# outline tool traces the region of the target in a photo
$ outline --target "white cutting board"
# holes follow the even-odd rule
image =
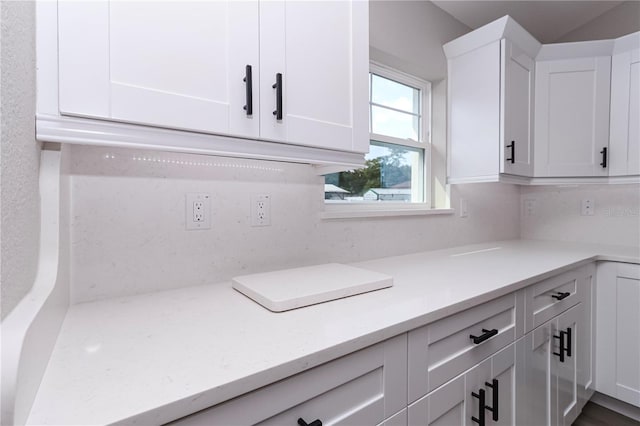
[[[320,265],[240,276],[232,278],[232,287],[272,311],[280,312],[359,294],[393,286],[393,277],[384,274],[338,263]]]

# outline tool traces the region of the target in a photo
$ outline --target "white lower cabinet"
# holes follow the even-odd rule
[[[636,406],[640,408],[640,265],[623,263],[603,262],[598,265],[596,300],[597,309],[596,330],[597,343],[596,390],[602,393]]]
[[[571,425],[579,413],[577,373],[581,354],[576,350],[580,346],[577,342],[582,326],[582,304],[578,304],[527,334],[518,344],[517,350],[525,352],[519,358],[523,363],[517,367],[523,372],[523,381],[518,388],[523,394],[523,404],[519,404],[516,424],[536,426],[547,425]]]
[[[516,379],[515,344],[511,344],[484,361],[423,397],[409,406],[409,425],[471,425],[475,423],[482,425],[488,424],[507,425],[515,425],[516,401]]]
[[[207,425],[302,425],[374,425],[381,424],[391,426],[402,423],[401,411],[407,406],[407,366],[406,361],[407,335],[403,334],[386,341],[338,359],[218,405],[178,420],[171,424],[184,426]]]

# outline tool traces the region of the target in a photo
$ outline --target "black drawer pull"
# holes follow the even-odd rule
[[[608,149],[607,147],[603,147],[602,151],[599,152],[602,154],[602,162],[599,164],[604,168],[608,167],[607,166],[607,153]]]
[[[499,383],[497,379],[493,379],[491,383],[485,382],[486,386],[492,389],[492,393],[493,407],[486,406],[485,408],[492,412],[492,419],[497,422],[499,419],[499,402],[498,404],[499,396]]]
[[[512,141],[511,144],[507,145],[507,148],[510,148],[511,152],[511,156],[510,158],[506,158],[506,161],[512,163],[510,164],[514,164],[515,162],[515,141]]]
[[[554,335],[553,337],[560,340],[560,345],[559,352],[553,352],[553,354],[559,357],[559,361],[563,363],[564,363],[565,359],[565,356],[566,348],[564,344],[565,340],[565,335],[568,334],[564,331],[560,331],[560,335]]]
[[[322,422],[318,419],[317,419],[310,423],[306,423],[302,418],[300,418],[297,420],[297,424],[300,426],[322,426]]]
[[[557,299],[559,302],[572,294],[569,292],[557,292],[557,294],[551,296],[551,297]]]
[[[472,391],[471,395],[479,400],[479,414],[478,418],[472,416],[471,419],[473,422],[478,423],[479,426],[485,426],[485,415],[484,411],[486,407],[485,400],[485,389],[480,389],[478,394]]]
[[[273,115],[277,118],[275,119],[279,121],[283,119],[283,97],[282,74],[277,72],[276,77],[276,83],[272,85],[272,88],[276,89],[276,110],[273,111]]]
[[[243,80],[245,82],[245,86],[246,104],[243,106],[247,116],[252,116],[253,107],[252,90],[252,65],[246,65],[245,72],[245,76]]]
[[[482,330],[483,334],[479,336],[470,335],[471,340],[472,338],[474,344],[479,344],[498,334],[498,330],[496,329],[488,330],[483,328]]]

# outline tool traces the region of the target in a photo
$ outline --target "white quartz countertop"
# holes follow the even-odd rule
[[[349,353],[518,289],[555,274],[594,260],[605,260],[640,263],[640,248],[537,241],[515,240],[479,244],[360,262],[353,265],[394,276],[394,287],[281,313],[273,313],[233,289],[230,283],[220,283],[75,305],[70,307],[30,414],[27,424],[159,424],[171,421]]]

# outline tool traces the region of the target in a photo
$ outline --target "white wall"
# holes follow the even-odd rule
[[[372,60],[376,60],[427,80],[434,82],[446,78],[446,60],[442,49],[442,45],[472,30],[429,1],[401,1],[395,0],[383,1],[375,0],[370,2],[370,56]]]
[[[557,42],[570,42],[592,40],[617,38],[640,30],[640,2],[636,0],[631,0],[623,3],[582,26],[561,37]]]
[[[30,289],[35,279],[38,258],[40,227],[40,204],[38,194],[40,147],[34,138],[35,94],[35,13],[34,2],[4,1],[0,3],[0,106],[1,122],[0,147],[0,182],[1,224],[0,247],[1,267],[0,279],[1,319],[5,318]]]
[[[490,240],[517,238],[519,233],[519,192],[516,186],[491,184],[462,187],[452,193],[455,206],[460,195],[469,199],[470,218],[459,218],[453,215],[351,220],[321,220],[318,215],[323,209],[323,178],[315,175],[312,167],[304,165],[167,153],[74,146],[71,151],[72,233],[72,303],[128,294],[134,294],[169,288],[219,282],[240,274],[335,261],[347,262]],[[212,194],[212,230],[185,231],[185,195],[188,191]],[[265,193],[271,195],[272,226],[258,228],[249,226],[250,194]],[[173,164],[172,161],[197,164]]]
[[[528,215],[526,209],[522,208],[521,229],[521,237],[529,239],[542,239],[633,246],[640,247],[640,185],[585,185],[578,187],[522,187],[521,192],[521,200],[535,200],[535,208],[532,216]],[[595,216],[581,216],[581,203],[583,199],[592,199],[595,203]]]

